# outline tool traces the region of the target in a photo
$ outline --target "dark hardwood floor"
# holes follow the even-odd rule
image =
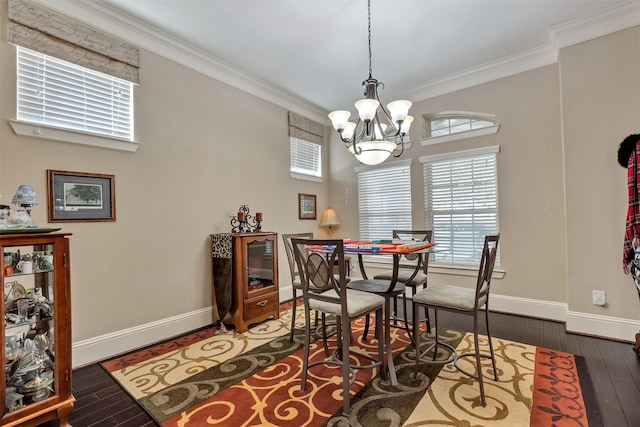
[[[497,313],[492,313],[490,318],[493,336],[584,356],[593,382],[605,426],[617,427],[640,426],[640,357],[633,352],[631,344],[565,333],[563,324],[554,322]],[[104,426],[137,427],[156,426],[152,420],[111,378],[97,363],[73,370],[73,391],[77,401],[70,420],[73,427]],[[459,330],[470,330],[472,325],[470,316],[456,316],[442,312],[439,319],[441,326]],[[42,425],[52,427],[56,426],[55,421]]]

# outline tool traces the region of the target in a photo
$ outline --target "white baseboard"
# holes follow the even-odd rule
[[[213,322],[211,306],[191,312],[180,315],[73,343],[72,347],[73,355],[72,360],[74,368],[105,359],[129,351],[152,344],[177,335],[209,325]],[[635,335],[640,329],[640,322],[635,320],[568,311],[568,304],[555,302],[498,295],[491,295],[490,310],[513,314],[557,321],[566,323],[566,331],[575,333],[624,341],[632,341]],[[291,285],[280,288],[280,301],[291,300]]]
[[[568,311],[567,315],[566,326],[567,331],[591,336],[595,336],[623,341],[635,342],[635,334],[640,332],[640,321],[636,320],[597,315],[579,312]]]
[[[565,322],[568,308],[566,303],[561,303],[550,301],[537,300],[510,296],[498,295],[492,293],[490,297],[489,307],[491,311],[497,311],[506,313],[557,321],[561,322]]]
[[[98,361],[129,351],[155,343],[180,334],[212,324],[212,307],[205,308],[153,322],[99,336],[90,339],[74,342],[72,346],[72,364],[74,368]]]
[[[622,341],[634,342],[636,333],[640,331],[640,321],[636,320],[569,311],[567,304],[555,302],[497,295],[491,294],[490,310],[507,313],[563,322],[567,332]]]

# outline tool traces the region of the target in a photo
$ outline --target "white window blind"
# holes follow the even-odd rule
[[[387,163],[385,167],[377,167],[373,168],[365,167],[356,168],[358,180],[360,238],[364,240],[379,239],[391,239],[393,229],[411,229],[412,222],[411,205],[410,161],[405,162]]]
[[[18,120],[129,140],[133,140],[133,115],[132,111],[133,99],[132,84],[133,83],[18,46],[17,50],[18,60],[17,80],[18,92]]]
[[[322,177],[321,168],[321,152],[322,146],[317,144],[300,139],[291,137],[290,148],[290,156],[291,160],[290,167],[290,172],[318,177]]]
[[[445,264],[477,265],[480,261],[485,235],[498,233],[498,223],[497,157],[498,146],[489,148],[420,158],[424,171],[425,205],[426,225],[427,229],[433,229],[433,240],[449,250],[434,253],[434,261]],[[495,263],[499,265],[499,257]]]

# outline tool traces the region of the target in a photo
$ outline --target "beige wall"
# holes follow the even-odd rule
[[[326,152],[328,160],[325,183],[298,181],[288,177],[289,147],[286,110],[151,53],[141,52],[141,85],[135,89],[136,139],[142,144],[135,154],[15,136],[6,120],[15,117],[15,48],[2,39],[0,48],[0,194],[9,200],[20,183],[33,184],[42,203],[32,211],[39,226],[47,226],[46,204],[46,169],[114,174],[116,178],[117,221],[104,223],[61,223],[63,231],[72,233],[72,282],[73,342],[84,342],[205,309],[211,305],[208,234],[229,231],[229,219],[242,203],[264,213],[264,229],[281,233],[311,231],[321,234],[316,221],[299,221],[297,215],[297,193],[318,194],[318,216],[328,204],[335,208],[342,224],[334,231],[334,237],[358,236],[356,162],[332,133]],[[605,322],[638,324],[640,304],[630,279],[621,273],[620,262],[626,203],[625,171],[616,164],[617,145],[628,134],[637,132],[640,82],[639,28],[635,28],[561,50],[560,63],[413,104],[412,113],[416,118],[411,134],[413,145],[401,159],[411,158],[414,227],[424,227],[422,173],[419,156],[499,144],[498,158],[502,277],[493,284],[500,308],[518,310],[518,303],[549,305],[587,317],[602,316]],[[421,115],[446,110],[462,110],[495,113],[501,131],[494,135],[422,147]],[[606,290],[609,304],[603,308],[591,305],[591,289]],[[290,282],[284,251],[280,243],[280,282],[286,287]],[[6,35],[6,1],[1,1],[2,31]],[[471,277],[449,276],[445,279],[470,285]],[[432,282],[446,277],[433,273]]]
[[[73,341],[79,341],[188,313],[211,306],[210,286],[209,233],[230,231],[229,220],[241,204],[248,204],[252,213],[263,211],[263,230],[280,232],[318,231],[318,221],[298,221],[297,193],[317,194],[319,215],[326,204],[327,184],[293,180],[289,175],[288,119],[286,110],[148,52],[141,51],[141,85],[135,89],[136,140],[141,144],[136,154],[15,136],[6,119],[15,117],[15,47],[3,40],[0,46],[0,192],[9,203],[18,185],[24,183],[33,185],[41,202],[31,213],[39,226],[47,226],[47,210],[46,169],[115,174],[117,221],[100,223],[55,223],[65,232],[71,232]],[[286,256],[280,242],[280,277],[286,282],[289,278]],[[2,23],[6,21],[6,2],[2,10]]]
[[[423,156],[489,146],[499,145],[498,162],[501,269],[507,270],[504,279],[494,281],[494,291],[499,294],[551,301],[566,301],[565,245],[563,228],[564,216],[562,178],[562,155],[557,67],[551,66],[413,104],[412,113],[417,118],[411,134],[412,145],[401,158],[412,158],[411,164],[414,227],[424,228],[424,201],[423,170],[419,158]],[[497,134],[423,147],[419,143],[422,132],[420,117],[424,114],[449,110],[459,110],[494,113],[501,126]],[[331,196],[333,202],[336,173],[340,182],[355,181],[354,162],[343,152],[332,156],[332,171]],[[343,217],[357,217],[357,187],[354,183],[350,189],[353,200]],[[352,223],[348,234],[357,234],[357,223]],[[335,172],[333,160],[337,156],[341,169]],[[471,283],[474,278],[458,278],[462,282]],[[446,279],[433,274],[433,281]],[[540,272],[535,266],[541,264],[545,266]]]
[[[631,279],[622,273],[622,249],[627,203],[626,170],[617,164],[617,151],[619,143],[627,136],[640,131],[640,26],[562,50],[560,64],[562,87],[565,161],[568,251],[568,290],[570,310],[637,320],[640,316],[640,304]],[[591,304],[591,292],[594,288],[607,291],[608,307],[596,307]]]
[[[424,227],[422,169],[419,156],[496,145],[500,146],[498,157],[500,244],[503,279],[493,280],[494,308],[517,312],[522,306],[531,314],[545,312],[537,306],[547,305],[551,311],[561,308],[569,330],[632,340],[640,320],[640,303],[631,279],[622,273],[621,262],[626,204],[626,171],[616,163],[617,145],[630,133],[639,133],[640,100],[640,27],[630,29],[561,50],[559,63],[413,104],[412,113],[416,118],[411,131],[412,146],[401,159],[412,158],[413,227]],[[446,110],[459,110],[494,113],[501,128],[497,134],[424,147],[419,144],[422,133],[420,116]],[[358,234],[356,163],[344,150],[334,150],[331,160],[330,200],[343,220],[342,233],[349,236]],[[475,278],[430,274],[432,283],[442,280],[470,285]],[[592,305],[592,290],[606,290],[607,303],[604,307]],[[345,188],[349,194],[349,204],[344,201]],[[602,323],[590,324],[595,319]]]

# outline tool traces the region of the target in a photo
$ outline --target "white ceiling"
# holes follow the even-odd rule
[[[221,79],[231,84],[249,81],[267,91],[281,94],[286,99],[305,102],[322,114],[335,109],[351,109],[354,101],[362,97],[362,81],[368,77],[367,0],[55,0],[42,3],[53,8],[84,9],[71,12],[111,31],[157,53],[170,57],[194,58],[193,64],[214,63],[219,73],[237,76]],[[379,94],[384,103],[400,97],[415,101],[480,82],[556,62],[558,48],[640,23],[639,1],[615,0],[372,0],[371,17],[373,76],[387,86]]]

